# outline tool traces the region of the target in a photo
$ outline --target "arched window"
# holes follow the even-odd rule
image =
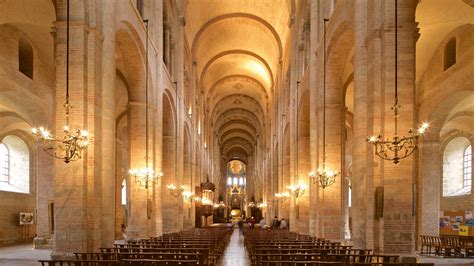
[[[446,43],[444,51],[444,70],[446,70],[456,63],[456,38],[453,37]]]
[[[462,137],[458,137],[451,140],[445,147],[443,155],[443,196],[453,196],[466,195],[471,193],[472,165],[472,148],[469,139]]]
[[[20,38],[19,43],[18,53],[19,71],[21,72],[31,79],[33,79],[33,50],[30,44],[26,39],[22,38]]]
[[[122,205],[127,205],[127,201],[126,186],[126,179],[123,179],[121,193],[121,201]]]
[[[168,17],[167,6],[166,1],[163,1],[162,9],[163,13],[162,12],[163,26],[163,33],[162,31],[163,37],[162,35],[163,41],[163,61],[167,67],[168,71],[172,72],[171,71],[170,62],[170,46],[171,36],[170,21]]]
[[[0,190],[21,193],[30,193],[30,156],[28,147],[22,139],[13,135],[4,137],[0,146],[0,182]]]
[[[9,151],[5,144],[0,144],[0,182],[7,182],[8,184],[9,178]]]
[[[138,10],[140,15],[143,17],[143,0],[136,0],[136,4],[137,10]]]
[[[472,176],[472,146],[470,145],[465,149],[464,153],[463,162],[463,177],[464,187],[469,189],[470,190],[471,190]]]

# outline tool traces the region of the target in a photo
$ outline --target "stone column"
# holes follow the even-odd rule
[[[73,107],[70,118],[70,128],[86,128],[89,132],[89,146],[83,154],[82,159],[66,164],[61,160],[54,160],[54,179],[53,183],[54,197],[54,215],[55,225],[53,250],[51,256],[55,258],[74,257],[73,252],[88,252],[97,251],[101,244],[102,190],[102,185],[100,163],[101,163],[100,130],[101,123],[97,112],[101,109],[100,95],[101,79],[98,75],[100,69],[101,47],[102,40],[100,35],[95,29],[94,11],[86,12],[82,2],[72,2],[70,10],[70,34],[69,73],[70,103]],[[56,33],[55,40],[56,88],[55,122],[56,127],[53,131],[55,136],[62,137],[65,121],[65,111],[62,105],[65,99],[66,79],[66,1],[57,2],[56,10],[58,20],[55,24]]]
[[[164,69],[165,67],[163,63],[164,48],[163,31],[163,0],[154,0],[155,8],[155,27],[154,31],[156,34],[154,40],[157,50],[153,57],[156,63],[155,65],[156,81],[152,87],[155,87],[153,101],[155,104],[153,115],[153,119],[154,131],[153,131],[155,143],[154,147],[155,171],[158,173],[164,173],[162,161],[163,157],[163,110],[164,76]],[[161,235],[163,231],[162,195],[163,177],[159,177],[155,182],[153,190],[153,199],[155,208],[154,211],[155,235]]]
[[[377,170],[381,177],[381,185],[383,189],[383,217],[378,242],[382,244],[379,251],[388,253],[409,254],[414,253],[415,233],[415,219],[413,191],[413,185],[416,181],[416,166],[413,154],[396,165],[389,161],[380,161],[381,168]],[[398,87],[399,103],[402,107],[399,112],[399,135],[408,135],[408,130],[415,127],[414,115],[415,99],[415,53],[417,34],[417,29],[415,21],[415,10],[417,1],[405,0],[398,0]],[[395,32],[394,23],[395,7],[393,3],[384,2],[383,7],[385,20],[382,30],[382,69],[385,70],[382,74],[383,85],[380,91],[380,105],[382,110],[381,127],[381,133],[386,138],[392,138],[394,130],[394,121],[393,112],[389,109],[394,103],[394,74],[395,68],[394,64],[395,42],[394,38]]]
[[[319,145],[317,140],[318,136],[318,118],[316,110],[317,102],[317,90],[316,90],[318,82],[317,72],[318,68],[318,62],[316,54],[316,50],[319,44],[319,39],[321,35],[318,31],[318,23],[319,19],[318,12],[320,8],[320,1],[311,1],[310,6],[311,10],[310,15],[311,20],[310,45],[310,66],[309,79],[310,101],[310,142],[309,146],[310,150],[309,152],[310,158],[310,171],[317,171],[318,153],[317,153]],[[318,200],[319,196],[318,185],[317,187],[313,181],[309,184],[309,191],[308,195],[309,199],[309,235],[316,236],[319,229],[319,225],[317,221],[317,211],[319,208]],[[321,53],[318,52],[318,58]]]
[[[373,147],[369,146],[366,141],[367,136],[372,134],[373,126],[369,122],[372,114],[374,83],[369,83],[369,72],[378,67],[380,63],[380,56],[376,56],[380,46],[380,36],[375,29],[371,30],[377,26],[372,24],[376,17],[373,6],[368,7],[368,1],[363,0],[354,6],[354,31],[355,35],[354,46],[354,114],[354,136],[353,178],[352,189],[352,203],[353,239],[355,248],[372,248],[371,239],[372,239],[373,217],[374,194],[372,181],[373,177]],[[369,53],[375,56],[368,56]],[[367,15],[372,13],[372,17]]]
[[[126,233],[128,238],[135,239],[148,237],[148,233],[147,200],[149,191],[153,188],[150,182],[148,189],[136,182],[135,177],[129,175],[127,182],[127,197],[129,200],[129,207],[127,232]],[[146,166],[145,160],[146,150],[146,124],[145,115],[146,109],[144,99],[143,102],[130,102],[128,118],[130,142],[130,169],[143,168]],[[149,162],[148,166],[152,167],[153,157],[149,151]],[[142,95],[144,96],[144,91]]]
[[[35,172],[36,179],[36,200],[37,204],[36,221],[36,236],[33,241],[34,249],[49,248],[53,246],[52,237],[53,237],[51,228],[52,222],[49,212],[50,207],[49,206],[50,202],[53,202],[54,195],[52,187],[53,185],[52,171],[53,159],[45,153],[41,145],[36,145],[36,174]]]
[[[440,143],[437,141],[423,141],[420,146],[421,161],[422,167],[421,173],[418,179],[419,188],[418,186],[419,205],[418,209],[421,209],[421,216],[418,221],[419,235],[428,235],[435,236],[439,234],[439,221],[440,201],[440,197],[436,195],[441,195],[442,165],[443,165],[442,158],[440,151]]]
[[[296,173],[296,151],[297,145],[296,127],[296,123],[298,115],[297,106],[297,98],[296,93],[301,71],[301,68],[299,64],[299,40],[298,23],[296,23],[296,5],[295,1],[291,1],[291,11],[289,25],[291,36],[290,65],[289,98],[284,100],[289,102],[289,106],[285,106],[285,110],[288,108],[287,118],[289,119],[289,126],[288,130],[289,138],[289,143],[284,143],[284,154],[285,154],[286,145],[290,145],[290,151],[289,158],[284,158],[283,164],[289,164],[285,167],[290,171],[288,173],[284,172],[284,179],[289,180],[289,183],[284,183],[283,191],[287,191],[286,187],[290,185],[296,185],[297,180]],[[296,212],[296,206],[297,208],[296,199],[291,195],[288,201],[289,217],[284,217],[289,219],[290,231],[296,231],[297,227]],[[283,131],[284,135],[287,132]]]
[[[338,171],[339,173],[336,177],[336,182],[330,186],[325,188],[323,192],[321,188],[320,202],[321,206],[320,217],[322,224],[322,236],[325,238],[335,240],[341,240],[343,235],[342,206],[342,181],[340,171],[341,170],[342,134],[342,110],[343,106],[340,104],[331,104],[331,101],[326,100],[326,170]],[[327,87],[326,97],[329,98],[328,91],[333,90],[337,90],[337,88],[328,89]],[[321,117],[321,126],[323,114],[321,109],[318,116]],[[322,151],[322,136],[320,139],[320,146]],[[320,156],[324,156],[322,152]],[[322,158],[320,160],[322,163]]]
[[[115,167],[116,120],[115,113],[115,78],[116,74],[115,53],[115,0],[107,0],[103,2],[102,10],[104,19],[102,19],[103,50],[102,59],[102,107],[101,111],[102,125],[101,131],[102,157],[101,171],[103,188],[102,193],[103,198],[102,205],[103,209],[101,226],[102,228],[102,247],[111,247],[115,238],[115,229],[121,230],[121,227],[116,227],[114,219],[110,218],[115,216],[115,211],[121,211],[121,203],[117,206],[115,200],[115,187],[121,187],[121,184],[116,184]]]
[[[178,6],[178,19],[179,21],[177,29],[176,44],[174,48],[176,60],[176,71],[173,76],[177,82],[178,105],[176,106],[177,114],[177,129],[178,143],[177,147],[178,159],[178,166],[177,181],[178,185],[183,185],[183,153],[184,131],[183,133],[185,117],[187,113],[184,100],[184,90],[185,88],[184,67],[185,69],[184,60],[185,47],[184,42],[185,35],[184,28],[185,24],[184,9],[184,0],[178,0],[177,4]],[[177,230],[183,230],[183,198],[180,194],[177,199],[178,217],[178,225]]]

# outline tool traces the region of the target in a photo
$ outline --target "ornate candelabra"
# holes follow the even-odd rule
[[[166,186],[169,192],[174,198],[178,198],[178,196],[182,195],[185,189],[183,186],[177,186],[173,184],[171,184]]]
[[[72,107],[69,103],[69,53],[70,19],[69,15],[70,11],[70,5],[69,0],[67,2],[67,23],[66,32],[67,30],[66,39],[66,94],[64,107],[65,109],[65,117],[66,123],[63,128],[64,136],[60,137],[52,135],[49,130],[43,127],[33,128],[32,127],[31,132],[37,139],[37,140],[42,142],[43,148],[49,155],[55,158],[60,159],[67,163],[81,159],[83,151],[88,147],[88,131],[84,129],[71,130],[69,120]]]
[[[145,138],[145,167],[141,168],[135,168],[129,170],[129,174],[134,177],[136,182],[140,185],[145,187],[147,190],[150,182],[159,177],[163,177],[163,173],[156,174],[152,167],[149,167],[149,152],[148,148],[149,146],[148,141],[149,137],[148,124],[148,47],[149,37],[148,20],[142,20],[145,24],[146,28],[146,47],[145,78],[145,133],[146,131]]]
[[[325,124],[326,118],[326,114],[325,110],[326,106],[325,104],[326,98],[325,96],[326,92],[326,25],[329,20],[324,18],[324,26],[323,51],[324,49],[323,56],[323,98],[323,141],[322,147],[323,151],[323,159],[322,168],[316,172],[313,171],[308,174],[313,180],[314,183],[318,183],[320,187],[324,189],[330,186],[336,182],[336,177],[340,172],[330,170],[326,170],[326,122]]]
[[[286,186],[289,192],[290,195],[296,198],[298,198],[302,196],[304,196],[305,192],[307,188],[307,185],[301,184],[297,185]]]
[[[419,136],[424,134],[430,125],[425,122],[420,125],[416,132],[411,129],[408,132],[408,136],[404,136],[400,137],[398,134],[398,127],[399,109],[401,108],[398,97],[398,53],[397,49],[398,39],[398,7],[397,0],[395,0],[395,59],[394,66],[395,70],[394,99],[394,104],[391,108],[394,112],[394,134],[391,139],[387,138],[384,140],[380,134],[377,136],[368,136],[367,141],[375,146],[375,154],[384,160],[392,161],[394,164],[398,164],[400,160],[409,157],[417,148]]]
[[[190,201],[197,200],[195,199],[199,197],[194,197],[194,193],[190,191],[186,191],[186,190],[181,193],[183,197],[183,199]]]
[[[282,192],[284,193],[277,193],[274,195],[276,199],[274,200],[277,202],[285,202],[290,196],[291,195],[287,192]]]

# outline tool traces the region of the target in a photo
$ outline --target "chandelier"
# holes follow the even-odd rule
[[[303,184],[299,184],[297,185],[291,185],[286,187],[289,192],[289,194],[295,198],[296,199],[299,197],[304,196],[305,192],[307,188],[307,185]],[[295,176],[298,180],[297,181],[297,183],[301,182],[299,180],[299,140],[298,141],[299,135],[299,131],[298,133],[299,127],[298,122],[299,122],[297,117],[296,122],[296,139],[297,137],[296,146],[296,165],[295,169],[296,171]],[[296,108],[295,107],[297,113],[299,109],[299,86],[300,82],[298,81],[297,80],[296,89],[296,98],[295,102]]]
[[[321,188],[325,189],[325,188],[330,186],[335,183],[335,179],[339,172],[327,171],[324,170],[324,171],[313,172],[313,171],[309,173],[309,176],[313,178],[313,181],[317,182]]]
[[[301,184],[299,185],[295,185],[287,186],[288,191],[289,189],[289,194],[294,197],[297,198],[303,196],[304,196],[305,192],[307,188],[307,185]]]
[[[176,198],[184,192],[185,188],[182,186],[177,186],[173,184],[171,184],[166,186],[171,195],[175,198]]]
[[[429,127],[429,123],[425,122],[421,124],[419,128],[414,132],[413,129],[409,129],[408,136],[404,136],[400,137],[398,134],[398,127],[399,109],[401,108],[398,97],[398,64],[397,66],[398,58],[397,46],[398,42],[398,13],[397,6],[398,8],[397,0],[395,0],[395,65],[394,100],[394,104],[391,108],[394,112],[394,134],[391,140],[387,137],[384,141],[382,135],[374,136],[368,136],[367,141],[375,146],[375,154],[384,160],[393,161],[394,164],[398,164],[400,160],[408,157],[417,149],[418,141],[418,137],[424,134]]]
[[[149,145],[148,138],[149,140],[148,121],[148,47],[149,37],[148,24],[148,20],[143,20],[146,28],[146,46],[145,53],[146,51],[145,72],[145,133],[145,168],[140,168],[130,169],[129,174],[134,177],[136,182],[140,185],[145,187],[145,189],[148,189],[150,181],[151,182],[158,177],[162,177],[164,175],[162,173],[156,174],[152,167],[149,167]]]
[[[259,204],[258,207],[258,208],[263,209],[267,207],[267,203],[263,202]]]
[[[282,193],[277,193],[274,195],[276,199],[274,200],[278,202],[283,202],[290,197],[290,194],[288,192],[284,192]]]
[[[188,201],[197,200],[195,199],[199,197],[194,197],[194,193],[190,191],[186,191],[186,190],[182,192],[182,195],[185,200],[190,200]]]
[[[253,201],[248,204],[248,205],[250,208],[254,208],[255,207],[255,203]]]
[[[324,189],[329,186],[330,186],[336,182],[336,177],[339,173],[339,172],[326,169],[326,160],[327,156],[326,155],[326,125],[325,120],[326,122],[326,96],[325,98],[326,92],[326,25],[329,19],[323,19],[324,23],[324,27],[323,50],[324,48],[323,57],[323,101],[323,137],[322,135],[323,141],[322,147],[323,153],[323,159],[322,168],[316,172],[313,171],[308,174],[313,180],[314,183],[318,183],[320,187]]]
[[[70,7],[69,0],[67,0],[67,24],[66,31],[67,29],[66,40],[66,94],[64,107],[65,109],[65,117],[66,123],[63,129],[64,135],[63,137],[53,136],[45,127],[33,128],[31,129],[31,133],[35,136],[37,140],[42,141],[43,145],[43,150],[47,152],[51,156],[58,159],[62,159],[66,163],[78,160],[82,158],[82,152],[88,147],[88,131],[84,129],[79,129],[71,130],[69,121],[70,113],[72,107],[69,103],[69,33],[70,29],[69,24],[70,23],[69,14]]]

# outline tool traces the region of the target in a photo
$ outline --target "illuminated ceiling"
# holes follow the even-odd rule
[[[264,135],[264,124],[267,119],[272,94],[282,58],[282,54],[288,39],[289,0],[189,0],[186,9],[186,22],[185,31],[193,59],[196,63],[196,72],[198,88],[203,92],[213,129],[217,134],[222,155],[229,159],[236,157],[245,160],[254,153],[254,146],[259,135]]]

